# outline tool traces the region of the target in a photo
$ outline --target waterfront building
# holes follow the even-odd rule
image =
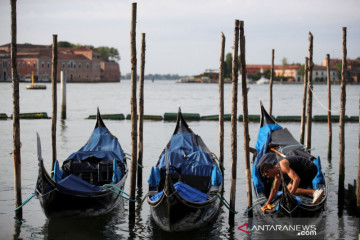
[[[67,81],[70,82],[119,82],[121,74],[119,64],[115,62],[107,61],[100,58],[100,53],[97,51],[89,47],[69,48],[62,48],[58,47],[57,81],[60,81],[60,72],[65,70]],[[36,81],[51,81],[52,53],[52,46],[43,45],[17,44],[17,70],[20,81],[30,81],[33,74]],[[11,81],[10,47],[10,43],[0,47],[0,81]]]

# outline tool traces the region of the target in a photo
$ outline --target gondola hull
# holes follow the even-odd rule
[[[165,195],[164,193],[158,201],[148,201],[150,205],[151,213],[153,218],[156,223],[162,230],[170,232],[188,231],[204,226],[213,220],[217,214],[219,209],[220,201],[218,197],[214,196],[208,201],[204,203],[198,203],[190,202],[182,198],[179,194],[175,193],[171,194],[172,193]]]
[[[41,162],[39,165],[39,174],[36,186],[36,194],[40,201],[43,211],[47,218],[51,219],[69,217],[89,217],[98,216],[109,212],[123,202],[122,198],[118,195],[122,192],[115,193],[108,190],[104,190],[96,194],[89,195],[76,193],[70,194],[67,190],[66,192],[59,188],[57,184],[52,180]],[[113,184],[118,188],[123,189],[127,178],[126,174],[117,184]]]
[[[303,149],[302,145],[296,141],[288,130],[283,128],[275,122],[275,121],[266,111],[261,103],[261,115],[260,130],[265,130],[259,132],[256,148],[257,153],[254,158],[252,173],[252,180],[255,197],[256,206],[253,206],[257,216],[259,216],[268,223],[279,223],[283,221],[285,222],[292,218],[303,219],[314,219],[322,215],[326,203],[328,191],[326,180],[322,174],[321,168],[320,157],[316,158]],[[318,173],[314,179],[322,175],[321,181],[315,181],[318,189],[324,189],[324,195],[318,203],[314,204],[312,203],[313,197],[306,195],[293,196],[289,193],[285,184],[283,186],[283,194],[273,201],[272,205],[277,207],[264,213],[262,213],[261,208],[267,200],[265,189],[271,189],[271,181],[265,184],[266,179],[256,172],[262,156],[263,156],[270,151],[272,152],[281,159],[287,157],[287,154],[294,156],[304,157],[317,163]],[[264,184],[261,188],[260,181]],[[311,187],[314,187],[313,182]]]

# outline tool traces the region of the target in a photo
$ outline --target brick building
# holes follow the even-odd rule
[[[347,80],[350,82],[360,83],[360,59],[347,59],[347,69],[349,74]],[[342,61],[342,59],[330,59],[330,67],[333,68],[340,68],[339,70],[341,69]],[[327,66],[327,59],[325,58],[322,63],[322,66]]]
[[[58,48],[57,80],[60,81],[60,72],[65,70],[67,82],[120,82],[120,69],[118,63],[101,60],[99,52],[88,47],[81,47],[79,48]],[[52,50],[52,46],[19,44],[17,47],[17,70],[20,81],[30,81],[33,73],[35,78],[38,81],[51,81]],[[10,43],[0,47],[0,81],[11,81],[10,47]]]

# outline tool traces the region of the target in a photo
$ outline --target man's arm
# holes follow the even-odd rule
[[[283,159],[285,160],[280,161],[280,167],[282,172],[287,174],[292,181],[291,187],[289,190],[291,194],[295,194],[297,189],[299,185],[301,180],[295,171],[290,168],[289,163],[287,159]]]
[[[274,180],[274,183],[272,188],[268,199],[264,206],[261,209],[263,213],[265,213],[265,209],[267,205],[268,205],[274,200],[280,185],[280,177],[281,176],[277,175]]]

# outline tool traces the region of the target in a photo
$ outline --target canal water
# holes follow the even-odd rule
[[[248,234],[238,228],[246,230],[245,226],[261,226],[260,220],[247,218],[244,212],[247,207],[243,143],[243,129],[242,122],[238,122],[238,151],[236,205],[235,226],[231,228],[228,222],[228,209],[222,206],[216,219],[205,227],[192,232],[176,233],[162,232],[151,219],[149,206],[146,201],[136,205],[136,220],[134,225],[129,224],[128,202],[108,215],[89,219],[70,219],[48,220],[42,212],[38,199],[34,198],[23,207],[24,222],[19,226],[14,219],[14,207],[12,141],[12,120],[0,120],[0,239],[20,238],[25,239],[262,239],[267,236],[253,230]],[[95,125],[95,120],[84,119],[95,113],[98,106],[102,114],[113,114],[117,113],[130,114],[130,81],[123,81],[119,83],[83,84],[73,83],[67,84],[67,120],[60,121],[60,87],[58,83],[57,158],[62,161],[87,142]],[[317,238],[340,239],[355,239],[359,233],[359,219],[352,216],[348,210],[338,206],[338,185],[339,127],[338,123],[333,123],[332,159],[327,159],[328,145],[328,128],[326,123],[313,123],[312,132],[312,154],[321,156],[323,169],[328,180],[329,192],[325,213],[321,217],[321,223],[315,226]],[[145,81],[145,115],[162,115],[166,112],[176,112],[180,105],[183,113],[198,113],[203,116],[218,114],[218,84],[183,84],[172,81]],[[42,143],[42,152],[46,167],[50,172],[51,160],[51,119],[21,120],[22,200],[27,199],[34,191],[37,173],[36,131],[40,135]],[[175,122],[145,120],[144,125],[144,149],[143,188],[137,190],[137,199],[142,199],[147,192],[147,180],[151,168],[157,161],[163,149],[168,142],[175,127]],[[273,86],[273,115],[301,115],[302,85],[277,85]],[[26,83],[20,83],[20,112],[47,112],[50,117],[52,113],[51,84],[47,84],[47,90],[26,90]],[[345,123],[345,166],[346,170],[345,185],[352,184],[357,177],[358,159],[358,141],[359,123]],[[211,150],[218,155],[218,121],[192,121],[188,124],[204,141]],[[107,127],[119,140],[124,150],[130,152],[130,140],[131,124],[130,120],[104,120]],[[269,104],[268,85],[249,85],[249,114],[260,114],[259,98],[267,108]],[[327,89],[325,85],[314,85],[314,93],[318,99],[313,99],[313,115],[326,115],[327,97]],[[224,198],[229,200],[230,176],[230,122],[225,122],[225,189]],[[359,85],[348,85],[347,90],[346,116],[358,116]],[[0,113],[12,114],[12,83],[0,83]],[[260,123],[249,123],[250,147],[255,145]],[[332,101],[334,111],[339,110],[340,96],[340,86],[336,85],[332,87]],[[231,84],[225,84],[225,113],[231,113]],[[295,138],[299,139],[300,123],[280,123],[291,131]],[[239,94],[238,114],[242,114],[242,98]],[[306,238],[306,236],[291,236],[282,229],[283,238],[292,237]],[[129,192],[129,178],[124,189]]]

